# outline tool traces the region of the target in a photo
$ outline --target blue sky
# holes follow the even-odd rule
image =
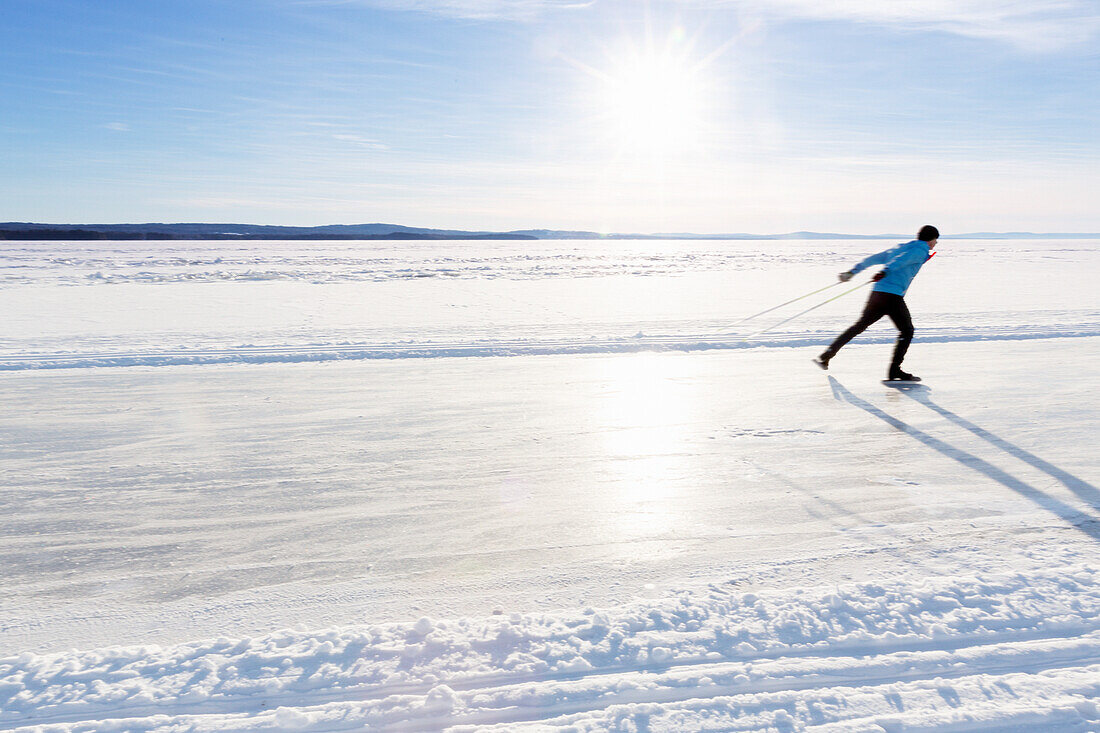
[[[611,231],[777,232],[803,229],[867,233],[910,230],[928,221],[953,231],[1100,231],[1100,52],[1100,7],[1089,0],[632,0],[349,0],[123,1],[3,0],[0,35],[0,220],[64,222],[223,221],[301,225],[382,221],[422,226],[489,229],[538,227]]]

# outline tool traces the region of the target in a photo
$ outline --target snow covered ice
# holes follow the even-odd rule
[[[858,315],[863,290],[752,340],[742,336],[790,315],[786,310],[734,328],[742,317],[824,284],[885,241],[356,242],[168,242],[6,243],[0,253],[0,568],[0,728],[55,730],[778,730],[849,731],[1100,730],[1100,471],[1097,466],[1100,248],[1095,240],[953,241],[946,237],[907,295],[918,332],[905,366],[927,381],[904,391],[881,385],[895,330],[884,320],[848,346],[823,374],[809,360]]]

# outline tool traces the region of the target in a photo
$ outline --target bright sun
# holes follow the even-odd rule
[[[664,156],[695,146],[704,126],[707,97],[707,84],[700,64],[695,64],[670,41],[664,48],[631,48],[613,55],[607,68],[595,74],[600,83],[601,118],[607,121],[607,130],[622,153],[646,156]]]

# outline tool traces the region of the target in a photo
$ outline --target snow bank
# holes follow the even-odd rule
[[[49,730],[233,730],[468,729],[495,725],[504,729],[566,727],[572,730],[709,729],[845,730],[1000,729],[1010,725],[1062,730],[1096,729],[1100,719],[1094,700],[1100,691],[1100,567],[1082,564],[1031,574],[926,579],[914,584],[868,583],[746,594],[727,584],[603,610],[434,620],[309,632],[288,630],[254,638],[214,640],[168,647],[134,646],[41,655],[26,653],[0,660],[0,725],[14,728],[44,726]]]
[[[501,341],[479,341],[467,343],[418,343],[240,346],[232,348],[92,353],[0,355],[0,371],[37,369],[234,364],[300,363],[378,359],[531,356],[594,354],[682,352],[755,348],[815,348],[827,342],[832,333],[801,332],[753,337],[749,334],[716,334],[665,336],[647,336],[641,333],[629,338]],[[931,343],[1077,338],[1100,336],[1100,326],[1085,325],[1039,328],[1029,326],[995,329],[989,327],[924,330],[920,342]],[[893,336],[864,337],[860,343],[888,343],[894,340]]]

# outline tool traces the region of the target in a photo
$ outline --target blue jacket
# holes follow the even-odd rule
[[[874,265],[883,264],[887,270],[886,276],[874,285],[873,290],[903,296],[922,265],[933,255],[926,242],[914,240],[867,257],[850,270],[854,274]]]

